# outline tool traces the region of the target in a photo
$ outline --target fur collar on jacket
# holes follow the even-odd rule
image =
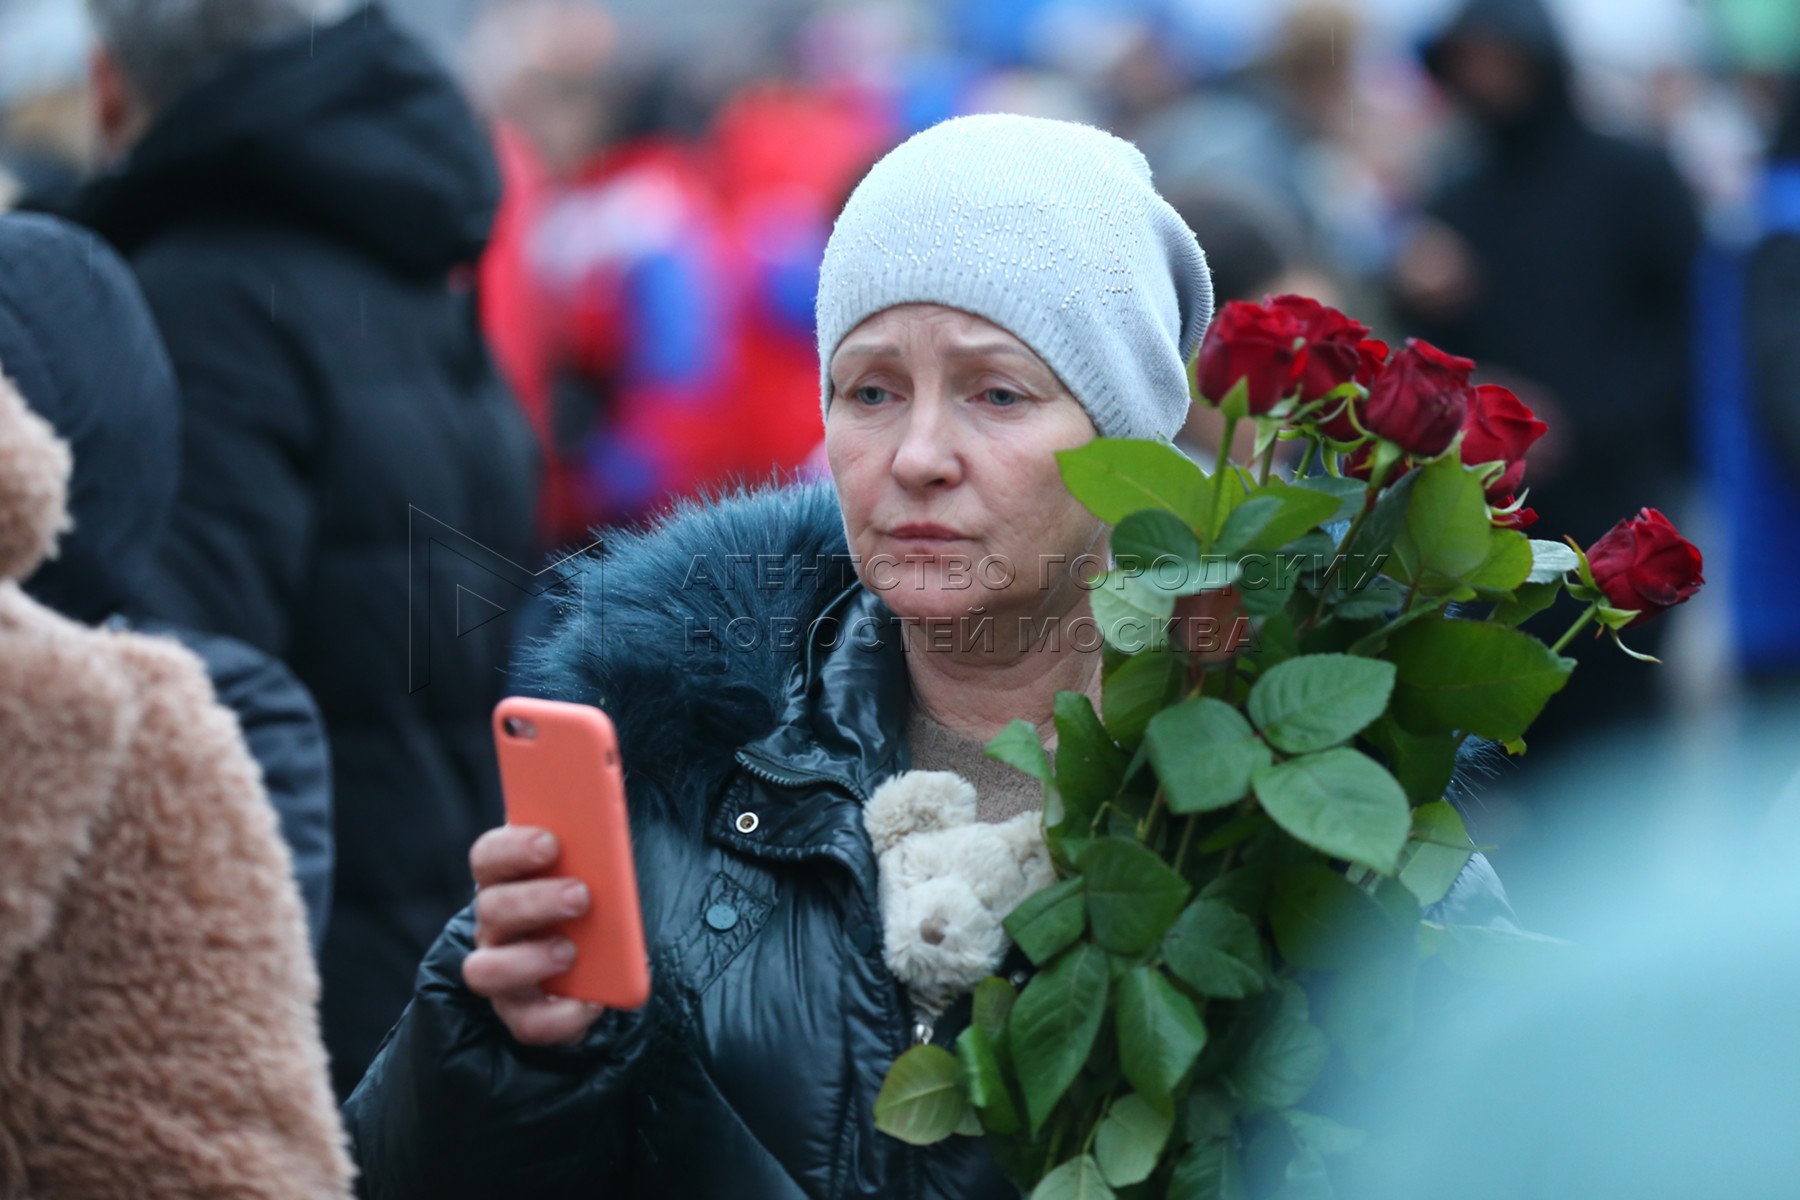
[[[835,491],[828,482],[771,485],[682,502],[654,527],[608,531],[599,547],[560,566],[563,582],[549,592],[555,615],[550,631],[521,650],[513,682],[522,693],[604,707],[619,731],[634,814],[697,827],[705,815],[696,802],[696,782],[723,778],[738,747],[772,732],[795,703],[810,625],[855,580]]]

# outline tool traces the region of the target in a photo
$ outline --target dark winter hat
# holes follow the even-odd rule
[[[101,241],[77,227],[47,216],[15,214],[0,219],[0,371],[12,380],[28,407],[47,420],[74,453],[69,505],[75,528],[62,539],[57,554],[26,580],[26,590],[44,604],[77,619],[94,621],[130,605],[142,592],[173,505],[179,472],[179,400],[173,370],[145,301],[128,267]]]

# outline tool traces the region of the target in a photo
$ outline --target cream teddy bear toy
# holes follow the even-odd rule
[[[1021,900],[1056,881],[1043,836],[1041,813],[1027,812],[1000,823],[978,823],[976,789],[953,771],[909,771],[890,778],[875,791],[865,807],[865,824],[877,854],[886,964],[909,989],[917,1015],[925,1021],[935,1020],[951,1003],[997,970],[1010,943],[1001,922]]]

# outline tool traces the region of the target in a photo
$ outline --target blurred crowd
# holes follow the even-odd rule
[[[314,0],[312,28],[234,76],[230,61],[184,77],[179,53],[123,34],[98,56],[91,13],[132,12],[131,3],[0,0],[0,205],[67,215],[129,261],[163,345],[145,328],[134,412],[24,395],[64,435],[142,457],[147,429],[182,449],[139,497],[117,492],[139,467],[104,476],[86,517],[93,573],[38,587],[52,606],[85,620],[169,621],[257,655],[316,699],[330,747],[266,749],[265,775],[297,778],[285,817],[295,847],[323,817],[302,795],[329,771],[336,799],[335,885],[311,897],[336,1083],[347,1092],[406,1000],[419,953],[464,900],[468,841],[501,819],[486,722],[515,632],[511,617],[471,616],[458,602],[483,582],[411,599],[414,508],[515,565],[583,546],[597,525],[644,520],[669,500],[772,474],[822,471],[813,312],[819,259],[836,213],[865,169],[905,136],[959,113],[1005,110],[1094,122],[1136,142],[1207,252],[1220,300],[1299,291],[1341,306],[1393,341],[1415,335],[1478,361],[1550,424],[1530,463],[1533,536],[1591,542],[1642,505],[1666,511],[1706,549],[1709,590],[1636,648],[1671,661],[1661,673],[1594,645],[1518,771],[1496,782],[1476,833],[1527,842],[1558,762],[1610,736],[1659,754],[1793,695],[1800,675],[1800,12],[1792,0],[1296,0],[1262,5],[1206,0],[423,0],[378,7]],[[126,577],[107,540],[142,545],[150,533],[169,539],[155,585]],[[420,603],[460,636],[412,663],[405,618]],[[40,295],[17,259],[0,258],[0,292]],[[1219,434],[1199,413],[1183,435],[1199,453]],[[74,298],[57,320],[91,322],[97,300]],[[167,95],[145,96],[141,82],[167,67]]]

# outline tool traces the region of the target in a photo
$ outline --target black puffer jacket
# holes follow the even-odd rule
[[[872,1110],[887,1067],[911,1044],[909,1002],[882,960],[876,864],[862,820],[862,802],[884,778],[911,765],[904,734],[910,694],[898,635],[880,598],[853,580],[834,494],[823,484],[756,493],[679,516],[655,534],[621,538],[575,577],[581,599],[534,652],[525,672],[531,691],[608,707],[620,735],[655,986],[644,1010],[606,1015],[578,1048],[522,1048],[460,979],[474,921],[465,909],[428,955],[413,1004],[345,1109],[368,1199],[451,1200],[526,1195],[542,1200],[599,1200],[606,1197],[754,1200],[999,1200],[1016,1196],[979,1140],[961,1137],[920,1150],[875,1131]],[[1454,890],[1446,920],[1488,921],[1506,910],[1484,862]],[[967,1003],[938,1021],[932,1040],[948,1046],[967,1023]]]
[[[183,396],[182,483],[151,599],[159,616],[240,639],[286,662],[312,691],[326,720],[333,755],[338,859],[333,912],[322,959],[324,1027],[340,1095],[347,1094],[406,1002],[421,955],[464,899],[470,841],[502,818],[487,716],[501,694],[511,618],[493,616],[526,594],[492,574],[531,556],[536,463],[531,433],[479,340],[473,294],[452,284],[484,246],[499,190],[487,139],[451,78],[374,8],[359,8],[342,22],[244,55],[173,104],[122,164],[87,191],[76,214],[130,257],[169,349]]]

